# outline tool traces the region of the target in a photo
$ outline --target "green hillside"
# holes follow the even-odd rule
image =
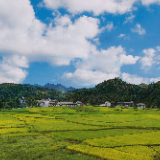
[[[147,107],[160,107],[160,82],[154,83],[148,84],[150,85],[144,84],[136,85],[127,83],[121,79],[119,78],[114,78],[116,79],[111,79],[98,84],[93,88],[85,89],[87,88],[80,89],[74,90],[76,91],[62,92],[58,91],[54,89],[42,88],[35,86],[30,86],[19,84],[9,84],[11,83],[0,84],[0,107],[2,102],[9,103],[9,101],[15,101],[15,99],[25,97],[33,97],[35,100],[51,98],[51,99],[55,99],[59,101],[81,101],[85,104],[89,103],[92,105],[97,105],[102,104],[106,101],[115,102],[125,102],[134,101],[135,105],[137,103],[145,103]]]

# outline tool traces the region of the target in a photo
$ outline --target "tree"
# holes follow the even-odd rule
[[[8,102],[9,107],[15,107],[16,108],[15,100],[14,99],[10,99]]]
[[[7,109],[9,107],[7,102],[3,102],[3,109]]]
[[[0,109],[3,109],[4,107],[4,102],[3,104],[2,100],[0,100]]]
[[[35,100],[32,102],[32,106],[38,107],[37,106],[38,102],[39,101]]]
[[[38,101],[36,101],[33,97],[29,97],[26,99],[26,102],[29,106],[34,107],[32,106],[37,106]]]
[[[15,106],[17,109],[19,107],[21,103],[20,104],[20,100],[17,96],[14,100]]]

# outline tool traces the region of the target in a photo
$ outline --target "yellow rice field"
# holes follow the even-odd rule
[[[38,159],[39,154],[42,159],[51,159],[54,157],[62,157],[59,159],[66,159],[63,157],[68,157],[68,159],[98,159],[96,158],[111,160],[158,160],[160,157],[160,110],[140,110],[136,111],[133,109],[125,109],[121,111],[117,111],[103,107],[97,108],[90,106],[91,111],[84,111],[78,112],[74,107],[59,107],[37,108],[29,108],[21,110],[14,110],[9,112],[3,111],[0,114],[0,159],[10,159],[12,154],[12,159],[25,159],[24,155],[30,159]],[[20,151],[23,155],[19,153]]]

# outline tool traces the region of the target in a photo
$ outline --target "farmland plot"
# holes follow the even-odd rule
[[[75,108],[69,107],[29,108],[23,110],[1,111],[0,118],[0,160],[13,159],[19,160],[24,159],[39,159],[48,160],[52,159],[85,160],[104,159],[121,160],[158,160],[160,153],[160,110],[140,110],[136,111],[133,109],[125,109],[121,111],[116,111],[113,109],[108,109],[104,107],[96,108],[90,106],[85,108],[85,106],[80,110]]]

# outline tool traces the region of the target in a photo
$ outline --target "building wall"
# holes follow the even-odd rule
[[[111,105],[111,103],[109,102],[105,102],[105,106],[106,106],[110,107]]]
[[[141,105],[137,105],[137,107],[141,109],[146,108],[146,106]]]
[[[49,101],[44,101],[45,103],[44,107],[48,107],[49,105]]]
[[[49,105],[49,101],[44,101],[40,103],[39,106],[44,107],[48,107]]]

